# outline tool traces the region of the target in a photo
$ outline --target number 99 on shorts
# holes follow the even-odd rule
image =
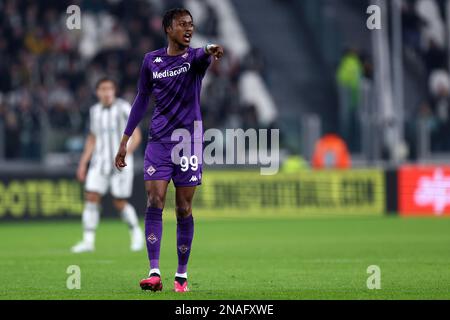
[[[180,164],[181,170],[182,172],[186,172],[190,169],[193,171],[197,171],[199,166],[199,164],[198,157],[195,155],[190,156],[192,157],[182,156],[180,159]]]

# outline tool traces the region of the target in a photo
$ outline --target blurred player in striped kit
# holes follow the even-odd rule
[[[90,108],[90,131],[78,166],[77,177],[80,182],[85,182],[85,206],[82,214],[83,240],[71,248],[73,253],[78,253],[94,251],[95,247],[95,234],[99,221],[99,207],[102,196],[109,190],[113,198],[114,207],[121,213],[122,219],[129,225],[131,240],[131,251],[137,251],[142,250],[144,246],[144,238],[143,233],[139,226],[136,212],[134,208],[127,200],[132,195],[133,173],[133,153],[138,147],[142,139],[140,129],[135,130],[129,142],[127,159],[129,166],[120,171],[115,168],[113,163],[114,155],[119,146],[122,134],[126,126],[131,107],[129,103],[122,99],[116,97],[116,84],[113,79],[106,77],[98,81],[96,87],[96,94],[99,102]]]

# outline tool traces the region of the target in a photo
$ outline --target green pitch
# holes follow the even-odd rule
[[[0,299],[450,299],[450,219],[407,219],[382,217],[377,218],[287,219],[197,219],[195,236],[189,271],[191,292],[182,295],[173,293],[173,276],[176,268],[175,225],[173,220],[165,221],[162,245],[161,268],[163,275],[164,291],[159,293],[141,291],[137,282],[148,273],[146,252],[132,253],[128,250],[128,231],[123,223],[116,221],[102,221],[97,234],[97,249],[95,253],[75,255],[68,250],[81,236],[81,225],[77,222],[0,223]],[[81,290],[68,290],[66,269],[71,265],[78,265],[81,269]],[[366,271],[369,265],[378,265],[381,269],[381,290],[368,290],[366,284],[369,275]]]

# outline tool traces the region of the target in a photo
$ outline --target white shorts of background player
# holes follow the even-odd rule
[[[89,168],[86,179],[85,190],[88,192],[93,192],[97,193],[101,195],[105,195],[109,191],[114,198],[119,199],[127,199],[131,196],[132,192],[134,174],[132,165],[129,162],[127,166],[120,171],[115,168],[112,169],[110,174],[104,174],[101,169],[102,168],[96,166]]]

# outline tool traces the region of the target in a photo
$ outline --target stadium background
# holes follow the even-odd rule
[[[193,47],[215,42],[225,45],[226,57],[211,67],[203,85],[202,104],[205,128],[280,129],[280,173],[274,176],[261,176],[256,166],[208,166],[195,201],[195,215],[209,232],[196,240],[205,252],[215,253],[215,248],[222,248],[222,266],[252,280],[257,279],[256,273],[245,274],[228,260],[245,256],[264,265],[271,264],[264,257],[280,243],[287,253],[278,255],[287,261],[280,273],[288,280],[304,278],[293,265],[309,259],[321,265],[321,274],[309,274],[309,282],[299,282],[299,287],[279,286],[272,294],[253,291],[234,296],[225,290],[216,295],[203,291],[193,298],[431,298],[449,298],[450,273],[444,267],[449,264],[450,225],[446,215],[450,215],[450,90],[449,63],[450,5],[446,0],[352,0],[166,0],[14,1],[2,0],[0,6],[0,219],[2,298],[132,298],[141,296],[99,293],[92,281],[87,296],[77,296],[64,290],[64,271],[55,278],[62,279],[57,286],[49,275],[46,283],[31,284],[44,290],[31,294],[12,281],[13,276],[39,268],[47,261],[77,262],[68,252],[71,244],[77,240],[83,203],[83,187],[75,179],[76,167],[87,131],[89,108],[95,101],[93,85],[104,74],[118,79],[121,97],[131,102],[134,97],[139,68],[144,54],[165,44],[160,15],[168,8],[184,6],[192,11],[196,25]],[[77,258],[95,270],[96,262],[115,261],[110,254],[120,242],[118,216],[107,197],[103,202],[99,239],[104,238],[94,256]],[[411,277],[390,275],[391,286],[384,295],[377,295],[365,289],[366,267],[378,261],[392,272],[412,273]],[[146,201],[142,178],[142,157],[137,156],[133,199],[142,219]],[[122,261],[134,281],[142,276],[145,257],[123,253]],[[80,31],[66,28],[67,6],[80,5],[82,25]],[[367,9],[373,3],[381,8],[381,30],[369,30]],[[165,213],[168,229],[173,228],[173,191],[170,187]],[[314,283],[337,266],[343,270],[319,284]],[[331,135],[338,135],[346,145],[325,142]],[[150,112],[140,126],[146,136]],[[50,262],[49,274],[58,272]],[[210,261],[198,253],[198,261]],[[344,240],[338,249],[331,244]],[[205,266],[206,281],[212,281]],[[378,251],[372,248],[373,244],[383,246]],[[144,143],[137,153],[143,156]],[[240,248],[239,253],[225,244]],[[253,250],[259,254],[247,255]]]

